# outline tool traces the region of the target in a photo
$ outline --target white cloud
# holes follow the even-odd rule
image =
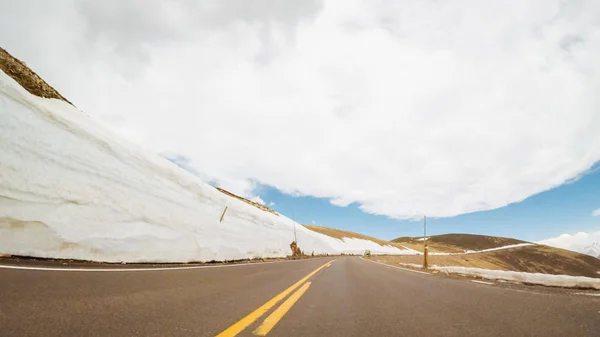
[[[158,153],[178,153],[189,159],[186,163],[204,177],[235,193],[251,196],[257,182],[270,185],[285,192],[331,198],[335,205],[358,203],[363,211],[399,218],[454,215],[500,207],[564,183],[590,168],[600,157],[600,112],[600,62],[600,25],[594,16],[600,9],[598,1],[463,1],[457,4],[432,1],[408,2],[258,2],[249,7],[245,2],[203,2],[175,1],[149,6],[145,1],[93,2],[3,2],[0,6],[0,44],[10,52],[22,59],[85,112],[127,138]]]
[[[277,204],[276,203],[271,201],[269,204],[269,207],[273,207]]]
[[[600,216],[600,209],[598,209],[592,212],[592,216]]]
[[[249,200],[257,203],[263,205],[265,205],[265,203],[263,199],[259,196],[254,196],[249,199]]]
[[[538,242],[538,243],[582,253],[594,256],[600,258],[600,231],[598,232],[589,233],[583,232],[579,232],[573,235],[567,234],[563,234],[557,237],[543,240]]]

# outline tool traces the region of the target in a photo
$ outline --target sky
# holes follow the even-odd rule
[[[465,231],[518,237],[533,240],[580,232],[600,231],[599,217],[591,214],[600,208],[600,201],[592,192],[600,186],[595,164],[600,160],[600,16],[600,2],[592,0],[459,1],[266,1],[181,1],[121,0],[89,1],[0,0],[0,45],[29,66],[90,117],[131,142],[179,163],[206,181],[251,199],[276,204],[275,208],[286,214],[297,206],[299,219],[388,238],[419,233],[417,220],[428,214],[432,233]]]
[[[493,210],[477,212],[448,218],[427,218],[427,234],[468,233],[512,237],[528,241],[538,241],[559,236],[563,234],[574,235],[580,232],[594,234],[590,236],[586,235],[576,242],[569,236],[549,243],[566,248],[582,243],[582,248],[596,241],[600,241],[600,217],[596,209],[600,203],[600,165],[588,172],[579,179],[556,188],[533,196],[523,201]],[[257,191],[265,203],[275,210],[294,218],[300,223],[320,225],[359,232],[376,237],[389,240],[402,236],[423,236],[423,221],[390,219],[384,216],[371,215],[361,211],[356,205],[341,207],[332,206],[327,199],[321,199],[310,197],[297,197],[286,195],[273,188],[263,186]]]

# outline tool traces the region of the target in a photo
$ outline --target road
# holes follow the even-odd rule
[[[217,336],[254,336],[253,332],[270,336],[566,336],[600,336],[600,297],[574,295],[574,291],[557,290],[475,283],[469,280],[412,272],[378,264],[355,257],[334,257],[225,267],[159,270],[80,271],[0,269],[0,336]]]

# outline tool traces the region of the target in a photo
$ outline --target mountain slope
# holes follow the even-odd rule
[[[112,134],[76,108],[25,65],[2,49],[0,53],[0,220],[0,254],[115,262],[160,262],[217,261],[286,256],[292,253],[290,244],[296,236],[301,250],[317,254],[334,254],[369,249],[365,246],[342,243],[298,225],[295,230],[291,219],[226,192],[218,190],[164,158],[144,150]]]
[[[595,242],[590,245],[585,247],[582,252],[584,254],[592,256],[597,258],[600,259],[600,242]]]
[[[452,266],[535,273],[592,277],[596,278],[600,277],[600,260],[591,256],[540,244],[532,244],[521,240],[481,235],[461,234],[447,234],[443,235],[432,236],[427,245],[437,248],[429,256],[429,264],[445,267]],[[385,257],[386,262],[397,264],[397,263],[422,264],[423,256],[403,256],[401,257]],[[419,248],[424,244],[417,238],[404,237],[393,240],[407,246],[417,242]],[[451,254],[444,254],[442,249],[450,248],[444,252]]]
[[[398,244],[353,232],[320,226],[308,225],[303,225],[312,231],[323,234],[336,240],[329,240],[334,245],[344,243],[355,248],[351,249],[347,249],[346,253],[353,254],[362,254],[367,250],[372,254],[382,254],[407,255],[418,254],[418,252]]]
[[[592,232],[588,233],[584,232],[578,232],[574,234],[562,234],[557,237],[550,238],[538,241],[537,243],[581,253],[590,255],[594,257],[600,258],[600,232]]]
[[[350,238],[360,239],[372,241],[380,245],[390,245],[391,242],[379,239],[358,233],[349,231],[331,228],[322,226],[312,225],[306,225],[302,225],[311,230],[337,239]]]
[[[509,238],[482,235],[468,234],[445,234],[441,235],[427,236],[428,246],[429,252],[439,252],[460,253],[466,251],[476,251],[495,248],[512,245],[527,243],[525,241]],[[422,237],[399,237],[391,241],[419,251],[423,251],[423,241]]]

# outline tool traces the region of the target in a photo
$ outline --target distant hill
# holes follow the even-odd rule
[[[391,255],[418,254],[418,252],[407,248],[401,245],[384,240],[379,239],[358,233],[349,231],[311,225],[303,225],[306,229],[323,235],[328,237],[327,241],[341,252],[345,254],[362,255],[368,252],[374,255]]]
[[[584,254],[590,255],[599,259],[600,259],[600,242],[597,241],[588,246],[585,247],[582,252]]]
[[[440,252],[459,253],[468,250],[472,250],[476,251],[523,243],[527,243],[526,241],[510,238],[492,236],[469,234],[445,234],[441,235],[427,236],[429,252]],[[423,251],[423,237],[400,237],[390,241],[416,250]]]
[[[545,245],[535,244],[504,249],[463,254],[467,251],[478,251],[520,244],[524,244],[528,242],[516,239],[482,235],[464,234],[445,234],[428,237],[428,245],[432,254],[429,258],[429,264],[443,266],[457,266],[499,270],[505,270],[536,273],[596,277],[600,277],[600,260],[591,256]],[[422,251],[424,247],[422,237],[401,237],[391,241],[407,247]],[[422,263],[422,256],[403,256],[394,258],[394,262],[412,263],[417,264]],[[452,253],[449,255],[434,255],[438,253]]]
[[[353,238],[367,240],[372,241],[380,245],[389,245],[401,248],[404,248],[401,246],[389,241],[383,240],[365,235],[349,231],[313,225],[302,225],[310,230],[338,239],[349,238]]]

